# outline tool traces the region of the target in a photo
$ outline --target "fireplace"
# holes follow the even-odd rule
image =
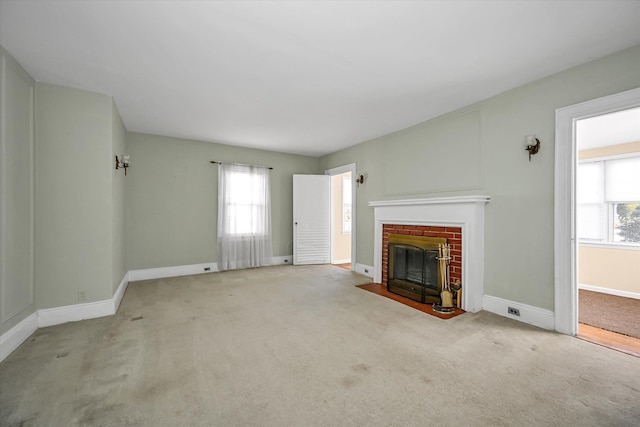
[[[464,311],[476,312],[482,310],[484,290],[484,209],[490,198],[482,195],[467,196],[373,201],[368,203],[374,210],[374,235],[373,282],[387,284],[388,250],[388,242],[384,238],[386,228],[390,225],[399,230],[393,234],[420,235],[446,238],[452,249],[453,261],[451,267],[451,278],[453,282],[458,276],[462,282],[461,307]],[[460,247],[456,250],[448,233],[450,228],[459,228]],[[417,228],[421,226],[432,227],[427,234]]]
[[[388,239],[388,269],[387,290],[422,303],[440,303],[441,284],[442,280],[438,266],[438,246],[446,243],[446,239],[442,238],[405,235],[400,234],[389,234]]]

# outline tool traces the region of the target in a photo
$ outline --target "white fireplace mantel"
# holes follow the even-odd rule
[[[474,312],[482,310],[484,287],[484,207],[491,197],[482,195],[469,196],[373,201],[369,202],[369,206],[374,207],[374,283],[382,283],[382,229],[384,224],[393,224],[460,227],[462,231],[462,269],[463,289],[462,308],[467,311]]]

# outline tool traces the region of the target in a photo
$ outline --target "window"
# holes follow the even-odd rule
[[[640,155],[631,157],[582,161],[578,166],[577,197],[578,209],[577,228],[579,240],[606,243],[640,244]]]
[[[343,177],[342,184],[342,234],[351,234],[352,226],[352,189],[351,174],[347,177]]]
[[[230,235],[266,235],[265,217],[267,213],[267,194],[269,171],[265,168],[255,168],[232,165],[225,170],[221,177],[219,203],[224,204],[223,216],[224,222],[223,233]]]
[[[269,169],[264,167],[227,164],[220,163],[218,177],[218,208],[217,243],[218,266],[220,270],[254,267],[270,264],[272,259],[270,192],[270,174]]]

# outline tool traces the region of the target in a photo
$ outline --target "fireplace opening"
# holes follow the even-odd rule
[[[389,291],[422,303],[441,303],[441,286],[442,280],[438,266],[438,246],[447,242],[445,238],[400,235],[390,234],[388,241],[388,270],[387,287]]]

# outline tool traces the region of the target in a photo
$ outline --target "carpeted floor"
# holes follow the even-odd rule
[[[579,322],[592,326],[637,338],[640,338],[640,300],[579,289],[578,308]]]
[[[371,279],[334,266],[280,266],[130,283],[117,315],[39,329],[0,365],[0,426],[442,426],[640,426],[640,365],[636,358],[568,336],[561,335],[486,312],[469,313],[444,321],[355,287]]]

